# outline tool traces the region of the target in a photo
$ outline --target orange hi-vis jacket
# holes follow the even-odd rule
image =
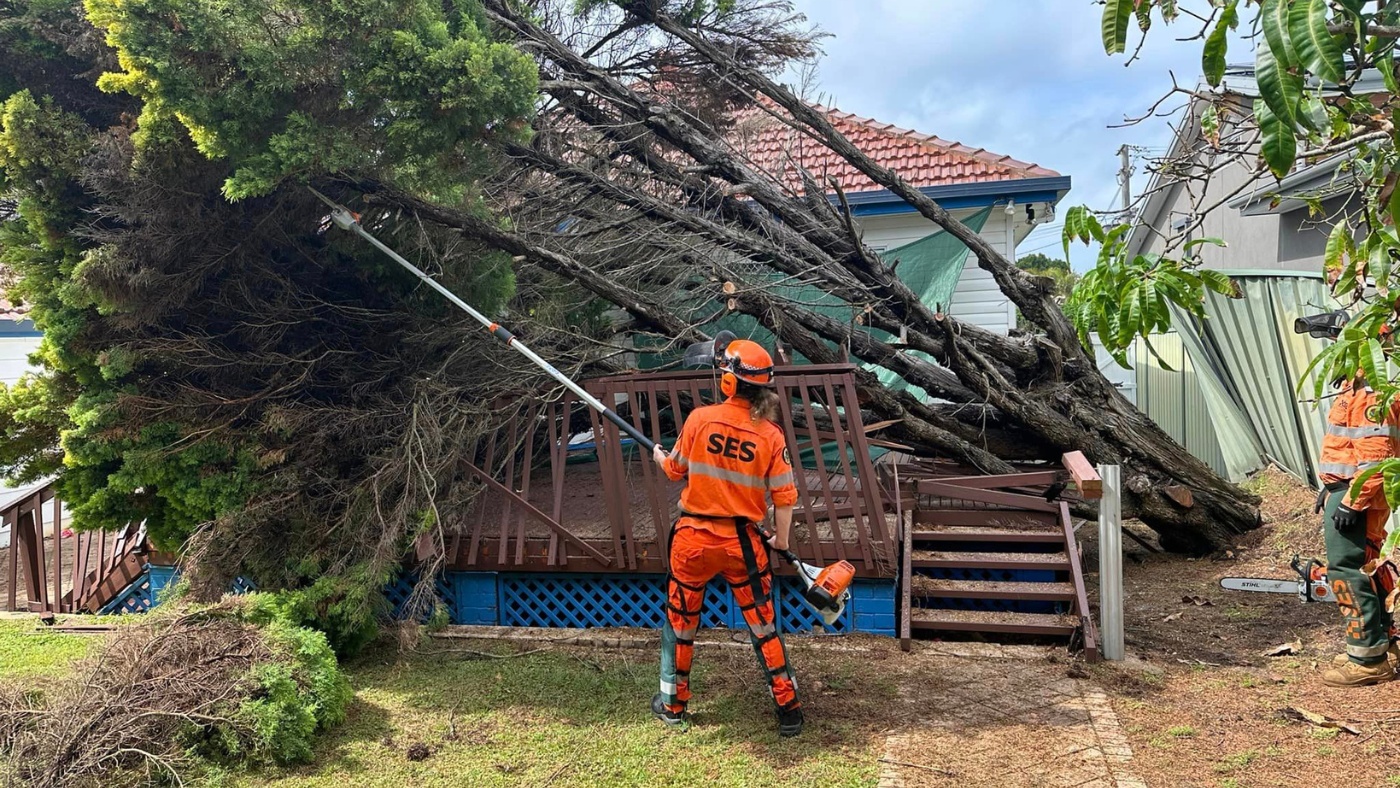
[[[770,495],[774,506],[792,506],[797,500],[790,457],[781,428],[767,420],[754,422],[749,403],[743,399],[732,398],[722,403],[698,408],[685,420],[680,437],[663,466],[668,477],[676,482],[689,474],[689,480],[680,500],[682,515],[697,515],[688,524],[714,531],[724,519],[742,517],[752,522],[761,522],[767,514],[767,499]]]
[[[1369,386],[1357,381],[1343,383],[1342,389],[1328,413],[1328,423],[1320,455],[1319,473],[1323,482],[1329,484],[1350,480],[1360,473],[1386,459],[1400,455],[1400,402],[1394,403],[1386,414],[1375,413],[1378,397]],[[1354,498],[1350,493],[1344,503],[1355,511],[1376,507],[1386,507],[1382,475],[1376,474],[1368,479]]]

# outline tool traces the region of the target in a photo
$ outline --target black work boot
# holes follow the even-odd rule
[[[688,713],[684,711],[676,712],[667,709],[663,694],[658,693],[653,696],[651,703],[651,710],[654,716],[670,727],[684,726],[688,720]]]
[[[778,709],[779,735],[784,738],[797,736],[802,732],[804,721],[803,713],[800,707],[788,709]]]

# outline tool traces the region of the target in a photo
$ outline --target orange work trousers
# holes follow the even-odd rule
[[[773,583],[767,549],[756,529],[745,526],[740,534],[731,529],[721,533],[687,524],[688,517],[682,517],[673,532],[670,550],[670,573],[667,579],[667,618],[662,637],[660,689],[668,710],[682,712],[691,697],[689,682],[694,652],[694,638],[699,627],[706,585],[717,575],[724,576],[750,630],[750,639],[768,682],[775,705],[785,710],[799,707],[795,677],[788,663],[784,645],[778,633],[771,594]],[[745,557],[746,551],[751,559],[752,567]]]

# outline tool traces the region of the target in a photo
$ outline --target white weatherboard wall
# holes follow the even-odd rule
[[[1014,306],[998,287],[990,273],[980,268],[970,256],[954,293],[950,314],[960,320],[1000,334],[1007,334],[1015,325],[1016,311]],[[915,212],[883,216],[860,217],[859,222],[867,245],[877,250],[894,248],[916,241],[940,230],[938,226]],[[1007,253],[1016,241],[1008,241],[1007,218],[1003,210],[993,208],[980,234],[1011,259],[1015,256]],[[1022,238],[1029,230],[1023,219],[1015,222],[1014,233]],[[955,216],[964,220],[976,211],[954,211]]]
[[[41,339],[39,335],[8,336],[0,335],[0,381],[7,385],[13,385],[26,371],[38,371],[28,362],[28,356],[38,348]]]
[[[0,328],[12,328],[8,333],[0,333],[0,381],[7,385],[13,385],[26,371],[38,371],[29,364],[28,356],[37,349],[42,338],[41,335],[31,329],[32,324],[27,322],[16,324],[6,324]],[[9,526],[0,525],[0,549],[8,548],[11,539]],[[30,488],[15,490],[0,487],[0,497],[12,497]]]

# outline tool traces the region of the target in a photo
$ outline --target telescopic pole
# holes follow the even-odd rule
[[[330,218],[336,226],[360,236],[468,314],[508,347],[513,348],[543,370],[556,381],[567,388],[586,404],[597,411],[650,452],[656,444],[635,427],[528,347],[504,327],[491,320],[366,231],[359,222],[359,216],[314,189],[312,193],[331,208]]]

